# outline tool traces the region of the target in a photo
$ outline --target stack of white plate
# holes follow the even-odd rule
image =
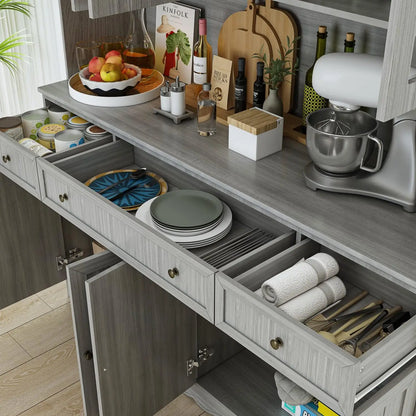
[[[212,244],[220,240],[226,236],[230,230],[232,225],[232,213],[229,207],[213,195],[206,192],[193,190],[180,190],[173,191],[152,199],[143,204],[137,212],[136,217],[152,227],[163,233],[167,237],[187,248],[197,248]]]

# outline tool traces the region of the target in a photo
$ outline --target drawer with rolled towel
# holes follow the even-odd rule
[[[388,278],[367,269],[307,238],[238,275],[225,266],[216,276],[216,304],[215,319],[216,325],[293,382],[343,416],[352,416],[356,404],[399,362],[404,364],[416,355],[416,301],[415,294],[390,282]]]

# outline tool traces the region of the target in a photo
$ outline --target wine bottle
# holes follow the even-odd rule
[[[352,53],[354,52],[355,44],[355,34],[352,32],[348,32],[347,34],[346,32],[346,37],[344,41],[344,52],[348,53]]]
[[[245,58],[241,57],[238,60],[238,73],[235,82],[235,114],[246,109],[247,83],[247,79],[245,75]]]
[[[202,85],[207,82],[210,82],[211,78],[212,62],[212,49],[211,45],[207,42],[207,33],[206,18],[199,18],[199,40],[195,43],[193,51],[193,80],[194,84]]]
[[[202,91],[199,93],[198,100],[197,119],[198,133],[202,136],[210,136],[216,134],[216,102],[210,98],[211,83],[204,83]]]
[[[265,90],[266,86],[263,78],[264,74],[264,62],[257,62],[257,77],[253,87],[253,106],[255,107],[262,108],[265,100]]]
[[[317,43],[316,48],[315,59],[313,64],[307,71],[305,79],[304,93],[303,108],[303,125],[306,125],[306,119],[308,115],[312,112],[327,106],[327,100],[323,97],[319,96],[315,91],[312,86],[312,79],[314,67],[316,62],[319,58],[325,54],[326,48],[327,30],[326,26],[319,26],[317,34]]]

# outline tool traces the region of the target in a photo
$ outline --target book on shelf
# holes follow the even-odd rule
[[[197,33],[197,26],[201,11],[201,9],[178,2],[171,2],[156,6],[155,45],[155,68],[167,77],[174,78],[178,76],[181,81],[190,84],[192,81],[192,72],[193,66],[192,55],[193,47]]]

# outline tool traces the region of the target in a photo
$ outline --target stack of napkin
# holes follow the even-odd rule
[[[266,300],[274,304],[294,318],[302,322],[314,315],[325,308],[329,305],[343,298],[346,294],[346,289],[342,281],[336,275],[339,271],[339,266],[336,260],[330,255],[326,253],[318,253],[307,259],[300,261],[291,267],[265,281],[256,293],[263,296]]]

